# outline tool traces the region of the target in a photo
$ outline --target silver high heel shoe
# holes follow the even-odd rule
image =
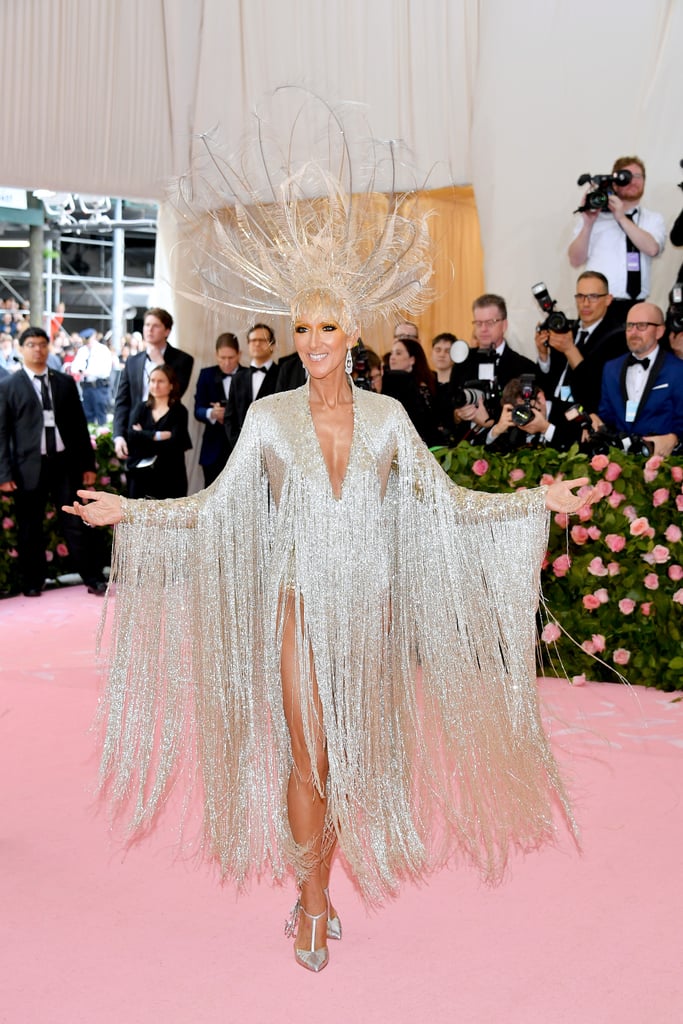
[[[285,924],[285,935],[289,937],[295,937],[297,933],[297,926],[300,913],[304,914],[313,923],[310,950],[294,948],[295,961],[305,968],[316,973],[324,969],[329,961],[329,953],[326,945],[318,949],[315,948],[315,944],[318,926],[318,922],[327,918],[327,910],[315,915],[309,914],[303,907],[300,899],[297,899],[289,918]]]
[[[327,928],[327,935],[328,939],[342,940],[342,927],[340,919],[336,914],[333,918],[330,915],[330,909],[331,909],[329,893],[329,889],[324,889],[323,892],[327,902],[328,915]]]

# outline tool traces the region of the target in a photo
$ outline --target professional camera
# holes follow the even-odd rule
[[[526,426],[532,421],[536,413],[532,406],[532,402],[538,394],[538,390],[535,382],[535,376],[532,374],[524,374],[520,376],[520,394],[521,402],[513,410],[511,414],[511,418],[514,424],[518,426]]]
[[[352,373],[354,384],[358,388],[370,391],[373,390],[370,379],[370,368],[366,349],[360,337],[353,353],[353,366]]]
[[[677,284],[672,288],[670,304],[667,313],[667,329],[677,334],[683,331],[683,286]]]
[[[586,194],[583,205],[573,212],[601,212],[608,209],[610,195],[614,194],[614,187],[628,185],[632,179],[632,172],[627,169],[623,169],[609,174],[592,175],[588,173],[582,174],[577,181],[577,185],[582,186],[591,183],[595,187]]]
[[[544,282],[540,282],[531,287],[532,293],[541,309],[546,314],[546,320],[538,326],[537,331],[550,331],[561,334],[571,332],[574,324],[563,312],[555,310],[556,300],[552,299]]]
[[[580,404],[574,403],[566,409],[564,415],[566,420],[579,428],[584,428],[592,432],[592,421],[589,415]]]
[[[609,450],[613,448],[636,455],[651,457],[654,453],[654,443],[637,434],[624,434],[612,431],[603,425],[598,430],[590,432],[585,448],[588,455],[603,454],[609,454]]]

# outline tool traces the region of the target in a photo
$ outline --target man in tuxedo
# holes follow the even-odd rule
[[[578,318],[572,329],[563,333],[536,330],[536,342],[540,379],[543,389],[556,402],[561,402],[566,408],[578,402],[588,414],[597,414],[600,401],[600,388],[604,364],[627,352],[624,328],[611,314],[612,297],[606,276],[596,271],[585,271],[578,277],[575,296]]]
[[[683,437],[683,363],[659,344],[665,333],[665,322],[662,310],[652,303],[644,302],[631,306],[626,323],[626,338],[629,354],[607,363],[603,372],[602,395],[599,410],[600,418],[610,430],[623,435],[637,435],[654,443],[654,453],[663,456],[669,455]]]
[[[240,366],[240,350],[238,338],[233,333],[225,332],[218,336],[215,347],[216,353],[216,365],[202,370],[197,381],[194,405],[194,417],[205,426],[199,458],[207,488],[215,480],[225,466],[231,450],[225,427],[225,415],[233,383],[238,375],[250,376],[247,368]]]
[[[102,571],[102,554],[99,535],[87,529],[80,520],[62,512],[62,505],[72,504],[78,488],[95,484],[95,457],[76,384],[69,376],[48,368],[49,337],[41,328],[29,327],[20,338],[24,368],[0,383],[0,490],[13,495],[17,525],[19,566],[24,593],[28,596],[40,596],[46,575],[45,548],[43,525],[47,502],[51,499],[57,509],[62,532],[74,564],[91,594],[102,595],[106,589]]]
[[[226,429],[230,450],[234,447],[244,422],[248,409],[252,402],[275,393],[277,387],[279,368],[273,357],[276,342],[274,332],[270,326],[258,322],[247,332],[247,343],[250,359],[249,373],[236,377],[232,388],[226,412]]]
[[[473,339],[467,359],[460,363],[455,363],[451,372],[450,388],[452,392],[457,439],[475,443],[484,443],[484,435],[500,417],[501,409],[500,399],[496,397],[486,404],[481,400],[475,403],[463,403],[461,393],[464,386],[487,392],[493,392],[498,396],[509,380],[524,374],[535,374],[536,370],[534,363],[511,348],[505,337],[508,326],[506,301],[497,294],[483,294],[473,302]]]
[[[180,385],[180,396],[184,394],[188,387],[194,361],[192,356],[172,346],[167,340],[173,325],[173,318],[166,310],[157,307],[148,310],[145,314],[143,328],[143,338],[148,350],[129,357],[121,374],[115,401],[113,433],[116,455],[122,460],[128,457],[127,435],[133,424],[133,414],[138,404],[148,398],[149,376],[155,366],[166,364],[174,370]]]

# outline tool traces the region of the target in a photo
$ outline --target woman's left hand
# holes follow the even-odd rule
[[[589,478],[583,477],[570,480],[557,481],[548,487],[546,494],[546,508],[551,511],[569,513],[577,512],[581,507],[594,503],[600,495],[593,489],[589,494],[582,496],[573,493],[574,489],[583,487],[589,484]]]

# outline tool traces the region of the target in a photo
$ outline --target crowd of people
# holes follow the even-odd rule
[[[492,292],[477,297],[472,304],[472,336],[466,343],[443,331],[424,350],[416,323],[402,321],[395,326],[389,350],[381,356],[358,340],[350,372],[360,387],[393,397],[402,404],[421,438],[429,446],[482,445],[494,453],[547,445],[563,451],[577,443],[592,452],[614,447],[667,456],[683,445],[683,305],[673,302],[667,314],[648,300],[652,261],[662,252],[666,234],[663,218],[642,206],[646,167],[638,157],[621,157],[614,164],[615,181],[599,209],[585,200],[568,254],[572,266],[586,266],[578,276],[575,290],[576,318],[551,316],[535,330],[535,361],[515,351],[507,340],[508,318],[505,298]],[[84,458],[87,424],[102,426],[111,421],[116,455],[125,462],[128,496],[161,498],[184,496],[189,489],[184,455],[191,446],[187,410],[181,400],[189,386],[195,359],[168,341],[174,323],[169,311],[156,307],[145,314],[142,333],[127,334],[117,354],[109,338],[90,327],[67,335],[63,303],[50,320],[49,332],[30,327],[26,313],[12,297],[2,303],[0,339],[0,490],[15,493],[24,593],[41,593],[41,571],[26,555],[50,497],[60,507],[69,489],[90,479],[92,457]],[[247,366],[236,334],[223,331],[215,341],[216,363],[199,371],[194,398],[194,417],[204,427],[199,457],[206,487],[216,480],[234,449],[250,405],[261,397],[300,387],[309,376],[296,352],[279,359],[273,326],[257,322],[246,334]],[[70,470],[24,475],[25,431],[30,435],[31,460],[52,466],[46,435],[55,431],[57,463]],[[48,389],[56,393],[68,377],[68,404],[44,398],[38,380],[40,363],[48,375]],[[93,593],[103,592],[101,566],[84,564],[82,574]],[[675,245],[683,242],[680,215],[670,234]],[[88,550],[88,542],[71,538],[69,550]]]

